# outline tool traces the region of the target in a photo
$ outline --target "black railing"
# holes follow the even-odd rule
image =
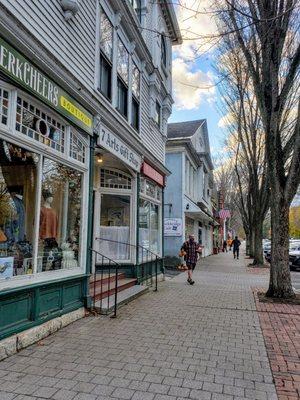
[[[90,292],[92,288],[93,297],[92,306],[93,310],[97,311],[101,314],[109,314],[113,308],[113,317],[116,317],[117,313],[118,289],[118,277],[121,266],[115,261],[95,250],[91,249],[95,257],[94,267],[93,281],[91,286],[90,284]],[[106,307],[103,307],[103,300],[107,301]],[[100,273],[100,280],[96,279]],[[111,300],[113,300],[113,305],[111,307]],[[113,294],[113,299],[111,298]]]
[[[138,281],[142,284],[146,282],[147,285],[153,286],[153,274],[155,281],[155,287],[154,291],[158,291],[158,264],[163,259],[159,255],[140,245],[136,245],[125,242],[120,241],[116,241],[111,239],[101,238],[96,238],[96,240],[100,242],[102,241],[105,242],[113,243],[127,247],[129,249],[124,253],[128,253],[128,259],[130,262],[131,256],[131,249],[135,249],[135,255],[137,271],[137,277]]]

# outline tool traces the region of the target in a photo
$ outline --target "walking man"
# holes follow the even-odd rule
[[[233,246],[233,250],[234,260],[235,258],[239,259],[239,248],[241,244],[241,243],[237,236],[235,236],[235,240],[234,238],[232,245]]]
[[[188,277],[187,281],[191,286],[195,283],[192,278],[192,275],[196,265],[198,257],[199,249],[200,245],[195,241],[195,236],[193,235],[189,235],[189,240],[185,242],[182,246],[181,250],[185,252],[185,257],[186,265],[188,269],[187,271]]]
[[[225,252],[226,251],[227,253],[227,242],[225,239],[223,242],[223,252]]]

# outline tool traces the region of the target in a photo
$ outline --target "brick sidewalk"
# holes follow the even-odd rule
[[[267,277],[248,274],[242,261],[233,260],[231,252],[210,257],[201,261],[195,272],[195,286],[187,285],[185,274],[181,274],[160,285],[158,293],[150,292],[121,309],[117,319],[102,317],[90,317],[80,320],[47,338],[39,345],[34,345],[0,363],[0,400],[12,400],[50,399],[61,400],[114,400],[118,399],[137,400],[276,400],[277,396],[253,295],[250,287],[267,287]]]
[[[257,289],[254,291],[256,304],[263,333],[267,349],[268,356],[270,360],[271,368],[274,378],[279,400],[296,400],[300,398],[300,305],[275,304],[263,303],[258,302]]]

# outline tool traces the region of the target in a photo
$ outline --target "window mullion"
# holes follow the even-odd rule
[[[117,59],[118,53],[117,48],[119,39],[117,33],[117,28],[113,28],[113,44],[112,65],[112,75],[111,82],[112,88],[111,92],[112,104],[114,108],[117,108],[118,102],[117,78]]]
[[[133,66],[132,57],[130,54],[129,59],[129,64],[128,69],[129,73],[128,80],[128,90],[127,94],[128,112],[128,120],[131,124],[132,122],[132,68]]]
[[[36,197],[35,202],[36,206],[35,219],[34,233],[33,238],[34,236],[33,246],[34,244],[33,253],[33,274],[36,274],[38,272],[37,269],[38,250],[39,234],[40,217],[41,203],[41,195],[42,185],[43,171],[42,173],[43,165],[43,157],[41,154],[39,157],[37,176],[37,180]]]

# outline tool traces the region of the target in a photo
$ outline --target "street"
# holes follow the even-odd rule
[[[300,292],[300,269],[299,271],[293,272],[291,272],[292,280],[293,287],[297,290],[299,290]]]
[[[242,260],[233,260],[231,253],[221,254],[201,260],[194,275],[195,286],[187,285],[185,274],[181,274],[161,284],[157,293],[152,291],[120,309],[117,319],[91,316],[78,321],[47,338],[0,363],[0,399],[34,399],[38,398],[88,400],[130,399],[135,400],[159,400],[206,399],[210,400],[277,399],[264,341],[251,287],[267,287],[267,275],[254,275],[247,272]]]

